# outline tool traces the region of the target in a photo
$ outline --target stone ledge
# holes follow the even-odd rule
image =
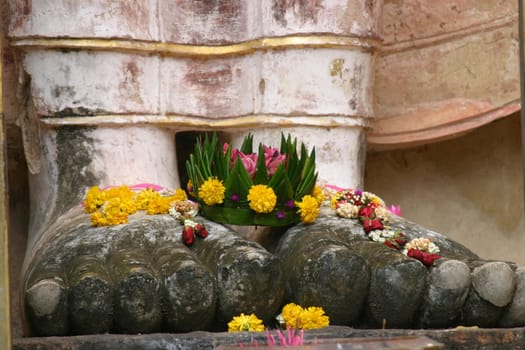
[[[162,333],[142,335],[111,334],[62,337],[36,337],[18,338],[13,340],[13,350],[83,350],[87,349],[108,350],[144,350],[177,349],[183,350],[196,349],[214,349],[221,345],[236,345],[240,343],[247,345],[255,339],[261,344],[265,344],[266,336],[264,332],[240,333],[216,333],[199,331],[195,332],[175,334],[171,333]],[[406,336],[413,337],[427,337],[436,342],[443,343],[446,349],[457,350],[461,349],[476,350],[525,349],[525,328],[460,328],[436,330],[372,329],[354,329],[349,327],[331,326],[324,329],[305,331],[305,342],[311,342],[317,339],[345,339],[379,337],[387,339]]]

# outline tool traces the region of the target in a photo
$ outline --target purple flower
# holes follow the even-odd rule
[[[240,199],[239,195],[235,194],[232,194],[231,197],[231,201],[236,202],[238,202]]]
[[[294,201],[291,198],[289,201],[288,199],[285,203],[285,206],[290,209],[293,209],[295,205]]]
[[[361,196],[362,195],[362,191],[357,189],[357,191],[356,189],[354,193],[358,196]]]
[[[285,217],[285,212],[281,211],[279,211],[276,213],[276,217],[280,220],[284,219]]]

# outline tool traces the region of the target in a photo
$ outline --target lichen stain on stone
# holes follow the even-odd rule
[[[258,87],[259,89],[259,93],[262,95],[264,95],[265,91],[265,79],[261,78],[263,79],[260,79]]]
[[[198,62],[192,62],[187,73],[185,75],[184,82],[189,85],[195,87],[204,92],[212,94],[223,89],[232,82],[232,69],[229,63],[214,65],[205,64]]]
[[[81,201],[83,196],[83,190],[88,187],[95,185],[98,181],[95,175],[89,170],[93,154],[95,140],[89,136],[89,132],[94,128],[81,128],[70,126],[66,126],[58,129],[56,138],[57,148],[58,182],[58,197],[63,199],[57,204],[55,213],[59,215],[75,205]]]
[[[319,157],[319,158],[327,162],[328,163],[336,162],[337,160],[342,159],[342,155],[339,153],[337,145],[335,142],[327,142],[320,148]]]
[[[64,98],[70,99],[74,98],[75,94],[76,94],[75,90],[73,86],[55,86],[52,90],[53,97],[57,99]]]
[[[294,16],[299,17],[302,23],[310,22],[316,24],[318,21],[318,17],[321,10],[324,9],[323,2],[325,0],[274,0],[272,7],[274,20],[283,26],[287,26],[286,14],[289,10],[293,11]]]
[[[346,61],[342,58],[339,58],[332,60],[330,64],[330,76],[333,77],[339,77],[341,80],[343,77],[343,70],[345,62]]]
[[[138,1],[118,1],[114,3],[117,7],[117,14],[121,17],[126,19],[130,24],[140,28],[142,30],[146,30],[149,26],[148,19],[150,18],[148,8]]]
[[[125,98],[133,101],[139,104],[144,104],[141,96],[141,90],[142,90],[139,78],[143,73],[143,72],[139,67],[136,61],[132,60],[124,63],[123,70],[123,79],[119,85],[119,90]]]
[[[208,17],[213,16],[221,27],[228,28],[232,28],[237,27],[237,25],[246,14],[245,1],[239,0],[185,0],[181,1],[179,0],[180,6],[184,7],[201,17]]]
[[[30,17],[32,5],[32,0],[15,0],[15,1],[6,2],[8,1],[2,2],[2,7],[1,9],[3,14],[10,13],[12,30],[16,30],[23,27],[26,20]]]

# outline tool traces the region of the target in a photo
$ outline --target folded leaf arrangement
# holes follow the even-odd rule
[[[220,144],[215,133],[210,138],[207,134],[203,139],[197,140],[194,151],[186,162],[186,167],[189,178],[188,191],[200,205],[201,215],[215,222],[238,225],[285,226],[301,222],[310,223],[317,218],[323,197],[321,189],[316,186],[317,175],[315,167],[315,150],[308,152],[303,142],[298,148],[297,140],[281,134],[281,144],[279,149],[259,144],[257,154],[253,152],[253,136],[250,134],[244,138],[241,148],[237,149],[226,143]]]

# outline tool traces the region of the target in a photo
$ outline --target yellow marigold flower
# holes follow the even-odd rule
[[[367,198],[373,203],[379,206],[385,206],[385,204],[383,200],[378,196],[373,193],[367,192],[363,192],[363,196],[366,198]]]
[[[289,303],[283,307],[281,314],[286,324],[286,328],[300,329],[302,328],[301,321],[301,315],[303,311],[304,311],[302,307],[294,303]]]
[[[161,214],[167,214],[169,210],[171,201],[171,197],[164,197],[157,193],[158,195],[151,199],[146,209],[146,213],[150,215]]]
[[[108,225],[113,225],[127,223],[128,216],[136,211],[136,208],[134,202],[128,199],[124,199],[117,197],[108,200],[104,206],[102,212],[107,217]]]
[[[202,184],[198,190],[198,197],[202,199],[204,203],[210,206],[223,203],[224,198],[225,188],[222,182],[216,178],[210,177]]]
[[[338,201],[339,196],[336,194],[337,195],[333,195],[330,200],[330,205],[332,209],[336,209],[336,205]]]
[[[329,325],[329,320],[328,316],[324,314],[324,310],[320,307],[312,306],[306,309],[305,308],[301,314],[302,329],[306,330],[325,327]]]
[[[329,318],[324,314],[324,310],[320,307],[312,306],[305,309],[298,305],[293,303],[289,303],[283,307],[281,315],[285,322],[287,328],[298,329],[303,329],[305,330],[325,327],[329,325]]]
[[[301,217],[302,222],[307,223],[312,223],[317,217],[319,213],[319,203],[313,196],[309,195],[304,195],[301,202],[295,202],[296,206],[300,209],[297,212]]]
[[[132,201],[135,194],[128,186],[118,186],[120,187],[115,187],[104,190],[105,194],[106,200],[108,200],[112,198],[119,198],[125,201]]]
[[[247,198],[249,202],[249,207],[253,210],[258,213],[270,213],[274,209],[277,202],[277,197],[274,192],[273,189],[265,185],[259,184],[261,185],[255,185],[250,188]]]
[[[313,193],[312,191],[312,196],[318,201],[319,205],[324,201],[324,194],[322,189],[320,186],[316,185],[314,188]]]
[[[148,208],[150,201],[152,201],[158,194],[157,192],[149,188],[141,191],[135,196],[135,201],[137,209],[138,210],[145,210]]]
[[[228,332],[252,331],[263,331],[265,328],[262,321],[254,314],[246,315],[243,313],[241,313],[240,316],[235,316],[228,324]]]
[[[93,226],[104,226],[109,225],[108,222],[107,217],[101,212],[95,212],[93,213],[92,213],[90,218]]]
[[[186,191],[182,190],[184,189],[178,188],[173,195],[168,198],[170,198],[170,202],[183,201],[187,200],[187,196]]]
[[[108,200],[103,206],[101,211],[93,213],[91,216],[91,221],[94,226],[114,225],[127,223],[128,219],[128,216],[136,211],[135,203],[131,200],[127,199],[123,199],[116,197]]]
[[[93,213],[103,205],[106,199],[104,191],[100,190],[98,186],[94,186],[90,188],[89,188],[87,193],[86,194],[84,202],[84,206],[85,212],[89,213]]]

